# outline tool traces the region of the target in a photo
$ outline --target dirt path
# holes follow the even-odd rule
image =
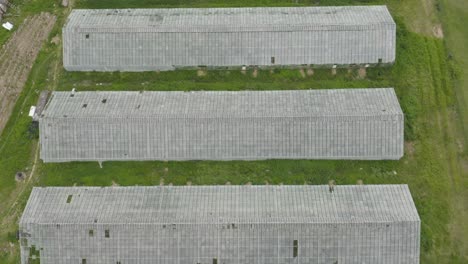
[[[48,13],[43,13],[30,17],[29,16],[10,39],[0,50],[0,135],[3,130],[10,116],[14,106],[26,82],[32,67],[41,48],[43,43],[49,35],[56,21],[56,17]]]

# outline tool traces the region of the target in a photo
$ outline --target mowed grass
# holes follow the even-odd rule
[[[315,70],[312,76],[304,75],[298,70],[261,70],[255,78],[250,70],[244,75],[239,70],[227,71],[208,71],[206,76],[199,77],[196,71],[129,73],[73,73],[63,71],[60,65],[60,48],[49,43],[41,53],[13,115],[4,133],[0,138],[0,200],[8,202],[0,205],[0,263],[14,263],[18,261],[17,245],[11,248],[7,242],[17,243],[14,234],[17,229],[16,221],[24,206],[31,186],[56,186],[89,185],[106,186],[116,183],[120,185],[154,185],[165,184],[184,185],[190,182],[197,185],[232,183],[237,184],[325,184],[332,178],[339,184],[355,184],[360,178],[366,184],[381,184],[404,183],[409,185],[422,221],[421,253],[422,263],[466,263],[466,224],[460,214],[459,200],[463,201],[467,193],[466,182],[466,172],[461,165],[464,160],[463,151],[457,143],[464,140],[460,135],[458,110],[460,102],[454,80],[454,63],[449,59],[443,40],[421,35],[408,30],[400,11],[405,4],[400,1],[390,1],[390,6],[398,23],[397,61],[393,67],[368,69],[367,78],[359,79],[356,71],[340,70],[336,76],[326,69]],[[43,89],[70,91],[73,87],[79,90],[246,90],[348,88],[353,87],[395,87],[405,115],[405,157],[398,161],[329,161],[283,160],[236,162],[195,161],[191,162],[105,162],[102,169],[95,163],[37,164],[35,175],[28,185],[14,182],[15,171],[31,171],[37,144],[37,133],[32,130],[27,112],[38,96],[39,91]],[[78,1],[77,6],[82,8],[188,6],[224,6],[226,2],[211,0],[187,1],[104,0],[98,1]],[[229,1],[229,6],[291,5],[294,1],[240,1]],[[326,3],[344,4],[357,1],[330,1]],[[319,1],[297,1],[301,4],[315,4]],[[408,6],[416,6],[414,0],[409,0]],[[363,4],[380,2],[362,0]]]
[[[456,110],[456,119],[459,125],[463,128],[458,137],[465,139],[456,141],[457,146],[462,152],[463,156],[459,158],[459,163],[452,166],[458,166],[463,173],[459,178],[455,178],[456,187],[453,191],[453,202],[454,212],[453,217],[459,219],[455,222],[465,223],[459,226],[455,225],[449,226],[452,239],[461,245],[460,255],[465,256],[465,260],[468,262],[468,191],[468,172],[468,159],[467,155],[468,147],[468,53],[468,15],[468,1],[462,0],[442,0],[439,7],[443,23],[443,28],[445,36],[445,43],[448,49],[447,57],[449,62],[454,68],[451,73],[454,77],[453,88],[457,99]]]
[[[460,112],[462,116],[462,124],[464,129],[466,140],[468,140],[468,104],[465,102],[468,102],[468,54],[467,50],[468,44],[468,29],[467,25],[468,21],[468,1],[460,0],[453,0],[451,1],[443,0],[439,8],[442,14],[442,20],[447,21],[444,25],[445,42],[449,50],[448,59],[456,64],[456,68],[454,73],[458,77],[455,83],[455,90],[459,102]],[[465,143],[465,151],[467,147]]]

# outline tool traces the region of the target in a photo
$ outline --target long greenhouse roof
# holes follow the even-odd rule
[[[130,31],[147,30],[161,32],[178,32],[182,31],[193,32],[233,32],[245,30],[256,31],[276,30],[281,31],[292,29],[300,31],[302,30],[327,29],[327,25],[333,28],[340,27],[372,26],[377,27],[396,26],[386,6],[347,6],[331,7],[273,7],[241,8],[186,8],[164,9],[77,9],[72,11],[65,28],[70,29],[104,30]]]
[[[407,185],[362,185],[336,186],[334,192],[330,193],[328,185],[314,186],[178,186],[124,187],[34,187],[21,220],[21,224],[159,224],[254,223],[369,223],[420,221]]]
[[[210,91],[188,92],[123,92],[54,92],[51,99],[42,114],[42,118],[139,118],[143,117],[152,118],[228,118],[303,117],[342,117],[353,116],[366,117],[403,115],[394,88],[371,88],[367,89],[310,90],[264,91],[242,91],[232,92],[226,91],[220,92]]]

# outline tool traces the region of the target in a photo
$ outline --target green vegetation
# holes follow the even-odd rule
[[[7,13],[3,18],[2,23],[6,21],[11,22],[14,26],[13,30],[11,31],[4,30],[3,28],[0,28],[0,46],[4,44],[9,37],[18,29],[18,27],[26,17],[30,15],[35,14],[42,12],[53,12],[57,10],[59,1],[57,0],[9,0],[10,4],[11,3]]]
[[[38,250],[33,246],[32,245],[29,256],[30,262],[28,263],[33,264],[40,264],[40,260],[39,255],[40,257],[40,251]]]
[[[409,185],[422,221],[421,263],[467,263],[467,236],[466,212],[468,190],[466,148],[461,123],[466,126],[466,94],[468,90],[468,71],[463,72],[463,65],[468,65],[468,31],[464,25],[468,16],[463,8],[464,0],[442,1],[441,9],[446,38],[442,39],[433,37],[429,28],[434,22],[438,23],[438,13],[431,13],[429,21],[420,24],[424,16],[406,16],[410,13],[418,13],[418,2],[434,5],[430,0],[384,1],[366,1],[361,4],[388,3],[398,24],[397,62],[392,67],[368,69],[366,78],[360,79],[356,71],[339,70],[335,77],[326,69],[315,70],[313,77],[296,70],[260,70],[255,78],[250,70],[244,75],[239,70],[227,71],[208,71],[207,76],[198,76],[196,71],[129,73],[66,73],[61,66],[61,47],[48,43],[41,52],[22,95],[4,132],[0,138],[0,200],[6,203],[0,203],[0,263],[15,263],[18,259],[18,248],[8,245],[17,227],[15,222],[23,209],[31,186],[110,185],[114,183],[122,185],[157,185],[161,183],[183,185],[189,181],[193,184],[224,184],[229,181],[233,184],[282,184],[325,184],[332,178],[339,184],[353,184],[361,178],[365,184],[378,184],[405,183]],[[350,87],[395,87],[405,115],[405,156],[399,161],[331,161],[285,160],[238,162],[106,162],[101,170],[97,163],[37,164],[32,178],[26,183],[15,183],[14,174],[21,170],[31,175],[37,149],[37,138],[30,131],[30,118],[26,116],[30,105],[35,103],[41,89],[60,90],[186,90],[245,90],[331,88],[345,88]],[[79,8],[186,6],[225,6],[224,1],[208,0],[138,0],[83,0],[76,3]],[[295,1],[262,0],[258,1],[230,0],[229,6],[292,5]],[[53,9],[61,17],[51,38],[59,32],[64,17],[60,9]],[[345,4],[357,1],[337,0],[326,4]],[[299,1],[299,4],[316,4],[323,1]]]
[[[467,261],[468,249],[468,226],[467,222],[468,216],[468,179],[467,181],[468,161],[467,157],[468,149],[468,44],[468,29],[467,25],[468,15],[468,1],[460,0],[442,0],[439,6],[443,24],[445,43],[448,50],[447,59],[452,68],[451,74],[453,83],[453,89],[457,99],[453,113],[458,124],[462,127],[461,131],[455,130],[456,125],[452,124],[450,128],[459,137],[450,139],[456,141],[455,145],[464,156],[458,157],[458,162],[454,161],[452,166],[459,169],[463,174],[454,177],[454,187],[452,200],[453,214],[453,222],[464,223],[459,225],[450,225],[451,240],[460,245],[458,255],[463,256],[465,261]]]
[[[456,65],[453,74],[458,77],[455,83],[455,92],[459,101],[458,106],[460,111],[463,128],[464,128],[465,141],[468,140],[468,104],[465,102],[468,102],[468,54],[467,50],[468,32],[467,22],[468,14],[468,2],[463,0],[455,0],[451,1],[443,0],[439,7],[443,20],[448,22],[444,24],[445,42],[448,47],[449,52],[448,55],[449,62]],[[467,147],[465,143],[465,152]]]

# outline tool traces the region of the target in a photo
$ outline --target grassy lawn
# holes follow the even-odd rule
[[[462,245],[460,255],[465,256],[465,261],[468,257],[468,226],[467,222],[468,216],[468,185],[467,181],[468,161],[467,155],[468,147],[467,145],[468,141],[468,27],[466,26],[468,21],[468,1],[460,0],[441,0],[440,9],[444,29],[445,41],[448,51],[448,56],[449,62],[455,66],[452,74],[456,77],[453,84],[453,88],[457,99],[456,110],[458,123],[462,128],[458,135],[458,138],[465,138],[456,142],[458,148],[462,150],[463,156],[459,158],[459,163],[453,165],[460,167],[460,171],[464,171],[463,178],[456,178],[456,183],[454,187],[453,207],[457,213],[453,213],[453,217],[459,219],[452,222],[466,223],[463,225],[449,225],[453,239]]]
[[[468,54],[467,50],[468,42],[468,29],[467,25],[468,15],[468,1],[460,0],[443,0],[440,6],[443,21],[448,21],[444,25],[444,29],[446,42],[449,52],[448,56],[451,61],[455,61],[456,67],[455,73],[458,77],[455,83],[455,91],[459,100],[460,113],[462,116],[462,123],[465,133],[465,142],[468,138],[468,104],[465,102],[468,102]],[[465,143],[465,148],[467,147]]]
[[[360,178],[366,184],[405,183],[409,185],[422,220],[421,263],[467,263],[467,238],[466,210],[468,193],[466,148],[464,143],[466,138],[466,102],[468,87],[467,71],[463,72],[463,65],[468,65],[468,30],[465,26],[468,15],[462,10],[465,0],[443,1],[439,7],[433,1],[425,0],[353,1],[349,0],[315,1],[298,0],[299,5],[325,4],[357,4],[388,3],[398,24],[397,61],[393,67],[368,69],[366,78],[358,79],[356,71],[339,70],[335,77],[326,69],[315,70],[314,76],[303,75],[297,70],[259,71],[256,78],[249,71],[245,75],[238,71],[209,71],[206,76],[198,77],[196,71],[129,73],[73,73],[63,71],[61,64],[61,47],[48,42],[41,52],[22,95],[4,132],[0,138],[0,202],[0,263],[16,263],[19,257],[14,233],[17,228],[16,221],[20,215],[32,186],[110,185],[114,182],[121,185],[157,185],[161,183],[178,185],[193,184],[247,184],[325,184],[332,178],[339,184],[355,184]],[[329,161],[283,160],[240,162],[106,162],[101,170],[97,163],[43,164],[35,161],[37,150],[37,132],[32,129],[27,115],[30,105],[34,104],[40,90],[141,90],[246,90],[333,88],[348,88],[352,87],[395,87],[405,115],[405,157],[399,161]],[[132,7],[225,6],[225,0],[81,0],[75,4],[81,8]],[[293,5],[295,1],[262,0],[258,1],[231,0],[229,6],[278,6]],[[59,22],[51,36],[59,34],[65,11],[48,4],[44,7],[59,15]],[[444,26],[445,38],[431,37],[432,26],[440,23],[439,16]],[[26,183],[16,183],[13,176],[18,171],[24,171],[29,175],[34,174]],[[417,8],[423,3],[428,13],[426,21]]]

